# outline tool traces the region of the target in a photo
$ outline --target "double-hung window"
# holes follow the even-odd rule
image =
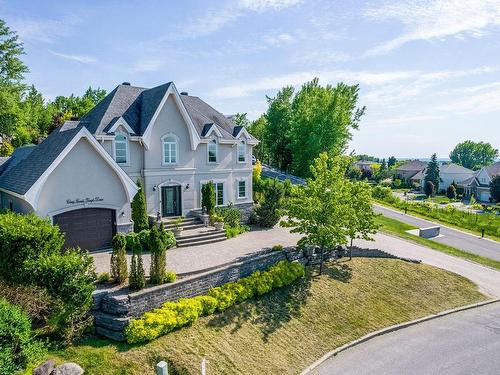
[[[126,164],[127,162],[127,153],[128,141],[126,137],[122,134],[117,134],[115,137],[114,141],[115,161],[119,164]]]
[[[238,198],[246,198],[246,182],[245,180],[242,180],[238,181]]]
[[[163,138],[163,164],[176,164],[178,160],[178,141],[176,137],[172,135],[168,135]]]
[[[215,183],[216,197],[216,202],[217,206],[221,206],[224,205],[224,184],[222,183]]]
[[[237,158],[238,162],[242,163],[246,162],[246,144],[243,140],[239,142],[237,148]]]
[[[211,163],[217,163],[217,141],[214,139],[208,143],[208,162]]]

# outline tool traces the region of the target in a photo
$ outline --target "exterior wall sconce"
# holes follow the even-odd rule
[[[153,191],[157,191],[157,185],[154,185],[153,187]]]
[[[186,189],[187,191],[190,187],[190,185],[188,182],[186,185]]]

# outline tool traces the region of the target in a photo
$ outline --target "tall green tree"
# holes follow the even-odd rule
[[[498,149],[493,148],[490,143],[480,142],[476,142],[469,140],[463,142],[456,145],[449,155],[452,162],[461,165],[466,168],[476,170],[493,163],[496,157],[498,157]]]
[[[389,169],[394,166],[396,165],[397,161],[397,160],[394,156],[390,156],[388,159],[387,165]]]
[[[131,207],[132,209],[132,220],[134,224],[134,232],[138,233],[145,229],[149,229],[149,225],[147,213],[146,200],[143,186],[142,181],[138,178],[137,183],[139,189],[132,201]]]
[[[271,158],[271,165],[283,170],[288,170],[291,164],[292,160],[291,142],[292,102],[294,90],[293,86],[288,86],[281,89],[274,98],[267,97],[269,107],[265,114],[265,118],[267,123],[265,134],[265,139]]]
[[[425,184],[428,181],[432,182],[434,189],[434,193],[432,194],[436,193],[436,192],[439,187],[440,178],[439,171],[439,165],[437,161],[437,157],[435,153],[431,155],[431,159],[428,164],[425,173],[424,180]]]
[[[257,119],[250,124],[248,128],[249,133],[253,136],[257,138],[260,142],[258,145],[253,148],[253,153],[257,159],[265,163],[269,161],[269,154],[268,147],[266,139],[266,130],[267,124],[266,117],[263,115]]]
[[[309,176],[309,167],[313,161],[320,153],[325,152],[332,156],[341,154],[347,148],[347,143],[352,137],[352,130],[358,128],[359,121],[364,112],[365,108],[357,108],[359,86],[355,85],[351,86],[341,83],[334,87],[330,85],[323,87],[319,85],[319,80],[316,78],[310,82],[304,84],[293,100],[292,109],[292,129],[291,133],[292,169],[294,174],[305,177]]]
[[[19,39],[17,34],[8,27],[4,20],[0,19],[0,85],[7,84],[9,85],[18,84],[23,80],[24,76],[29,70],[20,58],[20,56],[24,54],[24,48],[22,43]]]
[[[375,229],[373,222],[373,212],[370,204],[369,191],[366,191],[367,185],[363,183],[352,183],[345,177],[347,169],[352,159],[339,156],[329,157],[327,153],[321,153],[310,168],[312,177],[308,178],[305,185],[297,187],[289,198],[285,201],[283,212],[285,219],[281,222],[282,226],[291,227],[293,233],[299,233],[304,236],[299,240],[299,245],[318,246],[321,252],[320,275],[322,271],[324,250],[340,245],[347,244],[349,239],[359,237],[368,238]]]
[[[247,113],[236,113],[232,118],[232,120],[236,125],[241,126],[248,127],[250,124],[250,122],[247,117]]]

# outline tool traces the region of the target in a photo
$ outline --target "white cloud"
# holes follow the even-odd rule
[[[241,0],[239,5],[243,8],[254,11],[263,11],[271,9],[277,10],[281,9],[286,8],[300,4],[304,0]]]
[[[97,59],[91,56],[83,55],[68,54],[57,52],[50,50],[49,51],[49,52],[56,56],[60,57],[67,60],[74,61],[84,64],[91,64],[97,62]]]
[[[470,88],[464,88],[462,92],[468,94],[464,96],[459,95],[445,104],[437,107],[439,110],[461,115],[468,114],[477,114],[495,112],[499,112],[500,110],[498,103],[500,103],[500,88],[498,85],[494,86],[482,85],[482,88],[478,86]],[[472,91],[467,91],[467,89],[472,89]]]
[[[266,42],[267,43],[272,46],[278,47],[282,45],[290,44],[294,42],[295,42],[295,37],[287,33],[279,33],[281,34],[273,35],[268,35],[264,38]]]
[[[328,65],[333,63],[346,62],[351,60],[351,56],[341,51],[313,51],[311,52],[303,52],[293,58],[294,63],[304,64],[310,66],[321,66]]]
[[[466,34],[477,38],[485,35],[489,26],[500,25],[500,0],[408,0],[385,4],[380,7],[369,7],[364,10],[363,15],[371,20],[382,21],[395,20],[400,22],[406,27],[403,34],[371,49],[365,54],[368,56],[386,53],[411,41],[442,39],[452,36],[463,38]]]
[[[70,18],[60,20],[42,19],[20,18],[16,18],[8,19],[11,29],[16,31],[22,41],[36,41],[46,43],[53,43],[61,37],[69,35],[72,28],[78,21],[75,17],[68,17]]]

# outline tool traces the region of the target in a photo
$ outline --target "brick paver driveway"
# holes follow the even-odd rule
[[[253,255],[265,249],[278,244],[285,246],[290,246],[295,245],[301,236],[290,233],[288,228],[277,227],[270,229],[262,229],[258,228],[228,240],[211,244],[171,249],[167,251],[167,268],[174,271],[179,274],[193,272],[217,266]],[[104,252],[92,253],[97,272],[109,272],[111,251],[102,251]],[[149,254],[144,254],[143,258],[146,274],[149,274],[150,260]],[[131,255],[127,254],[128,262],[131,263]]]

